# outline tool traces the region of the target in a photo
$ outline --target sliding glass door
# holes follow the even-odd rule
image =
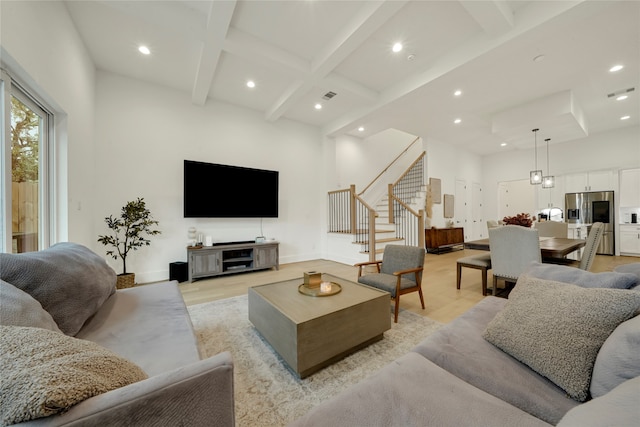
[[[2,179],[3,203],[2,210],[3,222],[2,233],[3,251],[17,253],[36,251],[49,245],[49,217],[48,164],[47,157],[50,137],[51,115],[34,99],[8,78],[7,74],[3,72],[3,124],[9,123],[9,130],[3,125],[3,158]]]

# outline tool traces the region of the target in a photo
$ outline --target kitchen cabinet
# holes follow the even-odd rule
[[[620,224],[620,254],[630,256],[640,256],[640,225],[634,225]]]
[[[564,212],[565,208],[565,183],[564,176],[555,176],[555,184],[553,188],[544,188],[540,185],[536,185],[538,192],[538,207],[540,211],[545,209],[554,207],[559,208]]]
[[[581,225],[569,224],[568,231],[568,238],[573,239],[581,239],[586,240],[588,235],[588,227],[585,225]],[[568,260],[569,259],[580,261],[584,248],[582,248],[567,255]]]
[[[620,189],[619,193],[620,201],[620,207],[640,207],[640,169],[629,169],[620,171]]]
[[[600,191],[611,191],[615,189],[614,170],[603,170],[601,171],[595,171],[573,174],[568,174],[564,176],[565,180],[565,193]]]

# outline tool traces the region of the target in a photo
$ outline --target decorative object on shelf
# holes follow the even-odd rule
[[[196,231],[197,231],[195,227],[189,227],[188,231],[189,243],[190,246],[196,246]]]
[[[555,177],[551,175],[549,165],[549,144],[550,138],[546,138],[545,140],[546,144],[547,166],[547,173],[548,175],[543,177],[542,180],[542,188],[553,188],[555,185]]]
[[[542,176],[543,174],[542,170],[539,170],[537,164],[537,132],[540,130],[537,128],[532,130],[534,133],[534,164],[535,170],[530,171],[530,184],[534,185],[538,185],[542,183]]]
[[[140,247],[145,246],[150,246],[150,240],[145,238],[145,234],[151,236],[161,234],[159,230],[151,228],[156,226],[160,223],[152,218],[151,212],[147,209],[143,198],[139,198],[135,201],[130,201],[121,209],[121,213],[119,217],[110,216],[104,218],[108,228],[112,231],[112,235],[102,235],[98,236],[98,241],[104,245],[114,247],[106,251],[106,254],[116,259],[121,258],[123,265],[123,273],[118,275],[116,287],[121,288],[133,287],[135,284],[135,277],[134,273],[127,273],[126,264],[126,259],[130,250],[136,250]]]
[[[535,219],[530,217],[529,213],[521,213],[514,216],[509,217],[509,216],[503,218],[504,225],[515,225],[527,227],[531,227]]]
[[[453,218],[454,216],[454,195],[446,194],[444,196],[444,218]]]
[[[441,202],[441,180],[437,178],[429,178],[429,185],[431,189],[432,195],[432,199],[434,204],[440,204]]]

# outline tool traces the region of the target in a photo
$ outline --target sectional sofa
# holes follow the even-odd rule
[[[176,282],[167,282],[119,290],[115,289],[116,275],[103,259],[84,246],[71,243],[59,243],[43,251],[20,254],[0,254],[0,343],[2,371],[0,385],[1,396],[0,413],[2,426],[15,424],[32,426],[89,425],[147,426],[156,425],[211,425],[234,426],[233,362],[227,352],[202,360],[189,315]]]
[[[458,318],[425,339],[411,351],[386,366],[375,374],[325,402],[320,403],[306,415],[292,423],[291,427],[342,426],[548,426],[637,426],[640,419],[640,335],[640,292],[637,288],[639,278],[636,274],[612,272],[590,273],[572,267],[534,263],[519,279],[508,300],[489,296]]]

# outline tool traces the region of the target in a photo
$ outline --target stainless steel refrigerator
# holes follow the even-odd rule
[[[590,230],[590,225],[596,222],[602,222],[604,225],[604,231],[602,239],[597,250],[596,254],[614,255],[615,251],[614,191],[605,191],[603,192],[594,192],[566,193],[565,198],[566,218],[568,223],[586,225]]]

